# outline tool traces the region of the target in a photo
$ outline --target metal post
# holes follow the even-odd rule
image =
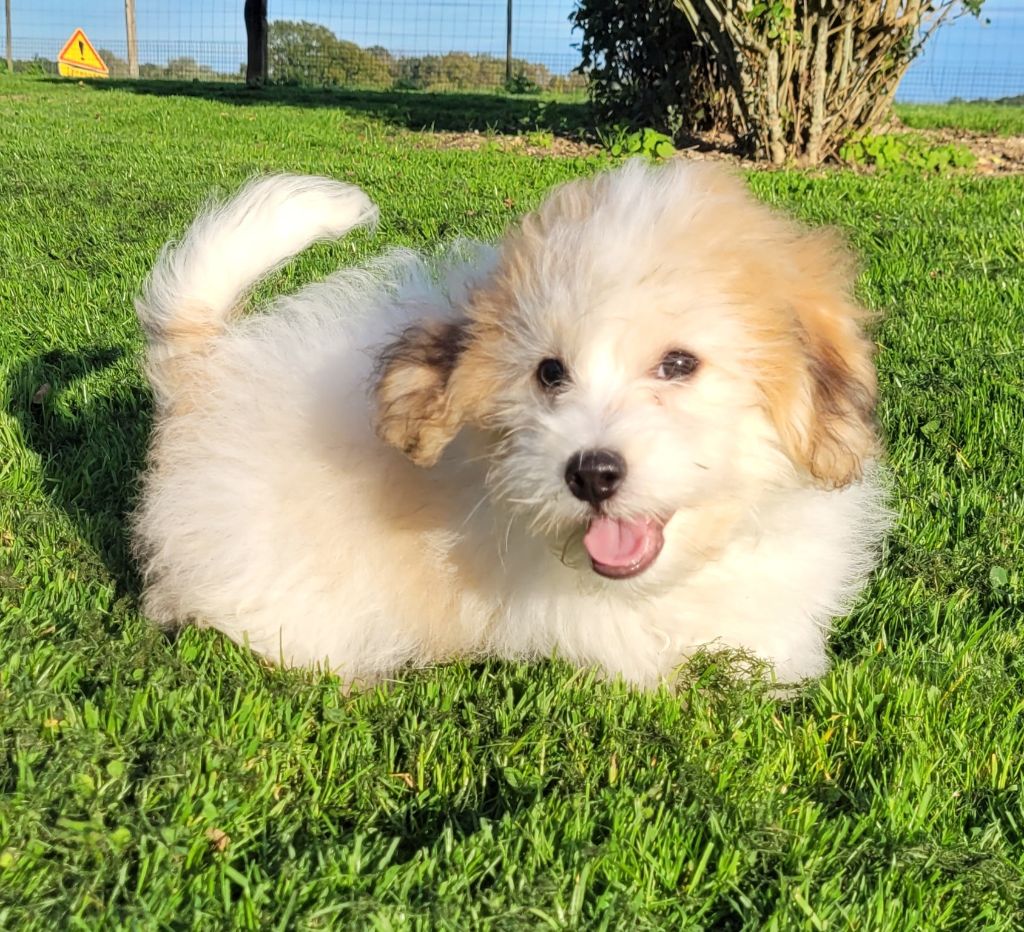
[[[513,0],[507,0],[507,18],[506,41],[506,86],[510,85],[512,80],[512,40],[513,18]]]
[[[139,78],[139,72],[135,7],[135,0],[125,0],[125,14],[129,78]]]
[[[6,58],[7,70],[9,74],[13,74],[13,58],[12,35],[11,8],[11,0],[5,0],[6,43]]]
[[[250,87],[259,87],[266,83],[268,75],[268,39],[267,0],[244,0],[244,17],[247,34],[247,51],[246,84]]]

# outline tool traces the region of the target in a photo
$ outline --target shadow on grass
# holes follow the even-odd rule
[[[541,130],[574,139],[593,136],[593,123],[588,103],[580,101],[562,101],[535,97],[502,95],[497,93],[354,90],[275,85],[260,89],[250,89],[241,84],[197,81],[111,79],[84,82],[97,91],[122,90],[142,95],[199,98],[235,106],[292,106],[312,108],[331,108],[374,117],[394,126],[415,130],[519,132]]]
[[[111,369],[123,361],[124,350],[116,347],[89,347],[76,351],[54,350],[23,363],[10,377],[7,392],[9,414],[18,422],[27,446],[41,458],[45,489],[53,504],[66,513],[84,541],[98,554],[116,585],[118,595],[138,595],[141,582],[129,554],[127,516],[132,506],[137,474],[142,466],[151,424],[151,400],[143,386],[122,381],[90,391],[75,390],[81,381],[97,378],[109,384]]]

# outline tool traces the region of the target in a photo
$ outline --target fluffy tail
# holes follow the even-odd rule
[[[149,341],[148,370],[158,405],[168,404],[183,386],[189,358],[205,349],[221,332],[251,289],[264,277],[317,240],[341,237],[355,226],[375,222],[378,210],[359,188],[321,177],[282,174],[252,180],[230,202],[210,207],[195,220],[180,243],[165,245],[136,302],[136,310]]]

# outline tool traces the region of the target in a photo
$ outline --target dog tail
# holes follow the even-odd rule
[[[192,224],[179,243],[165,245],[136,302],[136,310],[148,340],[148,372],[158,405],[169,403],[188,380],[189,360],[202,353],[222,332],[252,288],[275,269],[318,240],[338,238],[357,226],[376,222],[377,208],[359,188],[322,177],[281,174],[251,180],[230,202],[209,206]]]

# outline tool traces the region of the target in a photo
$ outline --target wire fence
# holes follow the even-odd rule
[[[445,90],[504,88],[506,81],[507,1],[501,0],[269,0],[269,69],[271,81],[295,84]],[[237,81],[244,72],[246,41],[242,0],[136,0],[137,45],[140,77]],[[99,0],[83,5],[64,0],[11,0],[14,70],[56,72],[56,55],[73,30],[81,26],[114,77],[128,76],[124,0]],[[515,0],[511,36],[513,89],[582,93],[585,80],[572,71],[580,61],[569,21],[574,0]]]
[[[512,0],[511,32],[507,31],[508,0],[269,0],[269,80],[301,85],[436,90],[498,89],[583,94],[586,81],[574,70],[581,60],[570,19],[575,0]],[[899,100],[921,102],[961,99],[1003,99],[1024,96],[1024,0],[987,0],[982,18],[962,17],[939,31],[903,80],[898,95]],[[236,81],[243,75],[247,49],[242,0],[135,0],[139,77]],[[57,52],[75,29],[81,27],[117,79],[129,76],[124,0],[11,0],[11,34],[15,70],[55,73]],[[506,53],[510,47],[512,82],[506,81]]]

